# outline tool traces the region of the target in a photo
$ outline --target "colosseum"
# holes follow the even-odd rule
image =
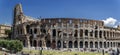
[[[109,27],[105,26],[103,21],[98,20],[94,20],[82,18],[46,18],[34,19],[30,17],[23,14],[22,8],[21,4],[17,4],[14,9],[14,13],[13,26],[13,34],[12,38],[21,40],[23,43],[24,47],[38,47],[56,49],[62,49],[66,48],[71,49],[81,49],[85,48],[88,49],[99,49],[115,47],[120,47],[120,27],[118,26],[117,28]]]

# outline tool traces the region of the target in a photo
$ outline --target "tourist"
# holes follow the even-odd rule
[[[114,51],[111,47],[109,50],[109,55],[114,55]]]

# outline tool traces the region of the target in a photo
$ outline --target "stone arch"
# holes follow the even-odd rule
[[[98,36],[98,32],[99,31],[95,30],[95,38],[99,37]]]
[[[55,49],[56,47],[56,41],[54,39],[52,42],[52,48]]]
[[[109,42],[107,42],[107,47],[109,47]]]
[[[72,41],[69,41],[69,46],[68,44],[69,48],[72,48],[72,43],[73,45]]]
[[[33,45],[33,42],[30,38],[30,46],[33,46],[32,43]]]
[[[74,37],[77,37],[78,35],[78,30],[73,31],[75,32],[74,35]]]
[[[104,42],[104,48],[106,48],[106,42]]]
[[[37,42],[38,41],[34,40],[34,45],[33,43],[34,47],[37,47]]]
[[[55,37],[56,35],[56,29],[53,29],[52,32],[52,36]]]
[[[33,30],[31,29],[30,29],[30,33],[31,35]]]
[[[74,47],[77,48],[78,48],[78,42],[76,40],[74,43]]]
[[[34,28],[34,34],[37,34],[37,28]]]
[[[98,42],[95,42],[95,48],[98,48]]]
[[[42,47],[42,41],[40,39],[39,43],[39,47]]]
[[[67,41],[63,41],[63,48],[66,48],[67,46],[66,47]]]
[[[30,25],[26,25],[26,32],[29,33],[31,32],[29,32],[30,28]]]
[[[51,47],[51,41],[49,40],[47,40],[46,45],[46,47]]]
[[[93,42],[91,40],[90,44],[90,48],[93,48]]]
[[[89,42],[85,41],[85,48],[88,48],[88,43]]]
[[[80,41],[80,48],[83,48],[83,41]]]
[[[104,31],[104,36],[106,39],[106,31]]]
[[[102,47],[102,42],[99,42],[99,45],[101,49]]]
[[[99,38],[102,38],[102,31],[99,31]]]
[[[83,37],[83,31],[84,30],[80,29],[80,37]]]
[[[111,48],[112,46],[112,42],[110,42]]]
[[[60,39],[57,43],[57,48],[61,48],[61,42]]]
[[[85,36],[88,36],[88,30],[85,30]]]

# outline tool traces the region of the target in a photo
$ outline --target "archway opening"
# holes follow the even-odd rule
[[[69,41],[69,48],[72,48],[72,41]]]
[[[80,41],[80,48],[83,48],[83,43],[84,42]]]
[[[91,40],[90,44],[90,48],[93,48],[93,42]]]
[[[78,48],[78,42],[76,40],[74,43],[74,47],[77,48]]]
[[[60,39],[57,43],[57,48],[61,48],[61,42]]]

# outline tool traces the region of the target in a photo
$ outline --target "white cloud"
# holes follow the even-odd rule
[[[116,27],[117,20],[115,18],[109,17],[110,18],[106,18],[106,20],[101,20],[104,21],[105,26]]]

